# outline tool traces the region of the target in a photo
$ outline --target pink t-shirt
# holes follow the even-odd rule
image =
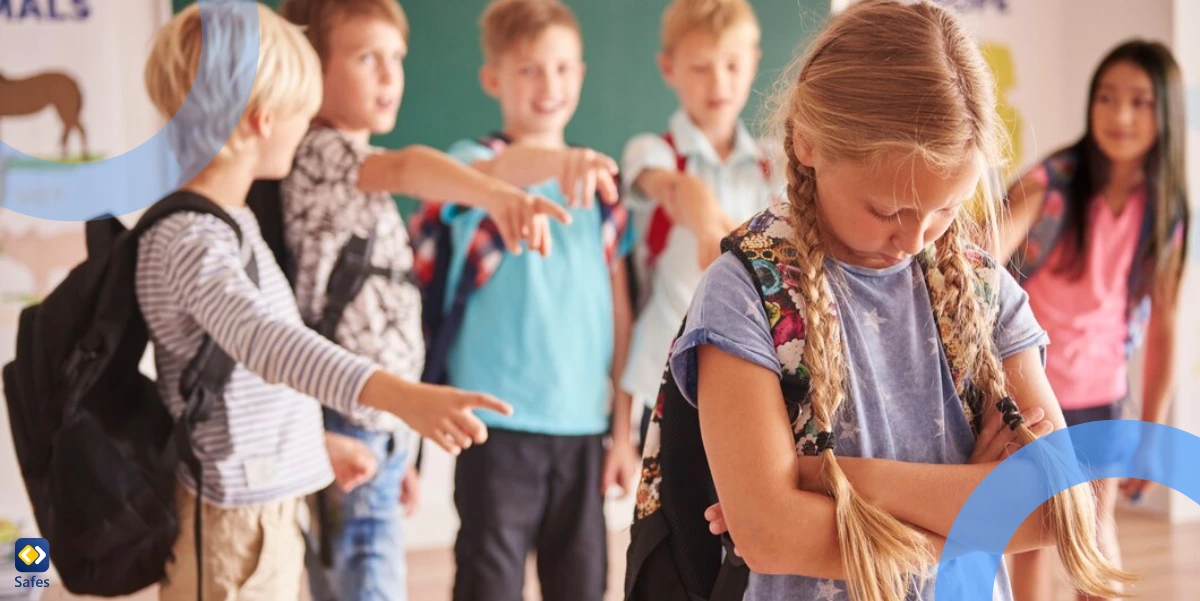
[[[1103,197],[1094,198],[1089,209],[1089,235],[1084,271],[1078,280],[1056,269],[1069,243],[1059,243],[1043,266],[1024,285],[1035,315],[1050,337],[1047,353],[1046,373],[1060,403],[1064,410],[1085,409],[1105,405],[1121,399],[1128,392],[1126,342],[1128,330],[1128,281],[1145,208],[1144,188],[1133,194],[1120,214],[1114,214]]]

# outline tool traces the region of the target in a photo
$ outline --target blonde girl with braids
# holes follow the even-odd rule
[[[1012,449],[1065,425],[1041,364],[1047,339],[1018,284],[981,251],[995,231],[996,196],[985,182],[998,163],[1002,144],[992,83],[975,43],[951,13],[930,3],[867,0],[834,17],[784,84],[776,112],[786,157],[787,195],[729,240],[729,248],[707,272],[671,353],[670,374],[685,398],[698,408],[702,438],[720,505],[707,511],[713,533],[727,531],[751,571],[745,600],[895,601],[933,598],[934,584],[928,579],[951,525],[970,494]],[[1096,547],[1094,496],[1086,485],[1063,492],[1028,517],[1009,542],[1008,553],[1056,546],[1077,588],[1108,596],[1129,577],[1108,564]],[[807,375],[811,386],[790,414],[780,377]],[[964,374],[983,402],[964,404],[958,392]],[[998,574],[994,599],[1012,599],[1007,575]],[[769,248],[771,252],[749,261],[746,249]],[[790,302],[764,301],[784,289]]]

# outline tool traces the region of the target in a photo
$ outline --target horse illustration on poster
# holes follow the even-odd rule
[[[77,132],[80,142],[80,156],[86,159],[88,155],[86,131],[81,121],[82,101],[82,92],[76,80],[66,73],[56,71],[39,73],[23,78],[13,79],[0,74],[0,118],[26,116],[36,114],[48,107],[53,107],[57,113],[62,124],[60,148],[63,161],[68,158],[68,144],[71,132]]]

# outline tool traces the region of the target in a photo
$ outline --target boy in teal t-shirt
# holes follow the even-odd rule
[[[614,482],[628,492],[636,482],[639,460],[629,435],[615,436],[606,451],[607,432],[630,432],[630,406],[613,408],[614,381],[623,370],[632,312],[624,262],[633,242],[624,207],[617,204],[616,163],[598,152],[565,144],[564,131],[576,108],[584,72],[579,27],[571,11],[557,0],[500,0],[491,4],[482,18],[485,63],[480,75],[484,90],[500,103],[504,132],[454,144],[448,154],[484,172],[570,207],[572,224],[550,223],[551,253],[547,258],[533,253],[507,254],[489,239],[490,222],[483,212],[451,205],[424,214],[449,228],[450,248],[443,307],[449,310],[463,281],[473,285],[446,360],[446,379],[452,386],[495,394],[515,405],[510,419],[479,415],[489,426],[489,444],[466,449],[457,461],[455,500],[462,523],[456,543],[455,601],[521,599],[527,554],[536,551],[544,600],[601,601],[605,589],[607,558],[603,491]]]

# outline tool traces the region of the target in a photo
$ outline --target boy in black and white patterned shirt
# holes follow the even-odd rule
[[[328,284],[341,252],[353,236],[373,239],[369,263],[389,275],[369,275],[334,325],[323,332],[344,347],[414,381],[420,378],[425,358],[419,291],[412,281],[413,256],[407,232],[391,193],[429,200],[449,200],[486,209],[500,225],[511,251],[521,252],[516,240],[527,239],[530,250],[549,252],[549,235],[544,213],[566,222],[569,214],[556,204],[479,173],[432,149],[417,146],[389,152],[369,145],[369,136],[393,130],[403,89],[403,59],[407,51],[408,24],[396,0],[365,0],[351,3],[326,0],[289,0],[279,9],[286,18],[303,27],[323,61],[325,84],[324,104],[298,150],[292,172],[281,184],[285,241],[296,268],[295,291],[303,318],[314,327],[324,320]],[[326,431],[359,439],[376,455],[378,469],[371,480],[352,491],[340,493],[341,528],[334,536],[334,568],[344,599],[405,599],[406,584],[403,527],[397,496],[408,497],[416,485],[416,476],[408,464],[408,427],[388,413],[360,409],[348,415],[325,411]],[[470,446],[470,440],[434,440],[455,450]]]

